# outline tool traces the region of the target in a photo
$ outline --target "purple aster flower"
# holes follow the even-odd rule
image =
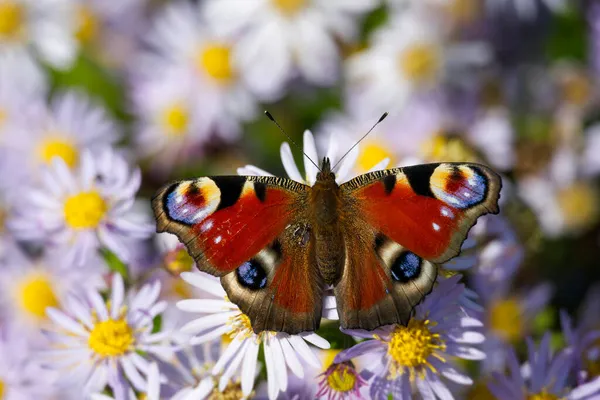
[[[371,332],[359,330],[347,330],[348,334],[368,339],[341,353],[335,359],[336,364],[346,362],[356,357],[368,355],[380,357],[380,363],[373,362],[371,367],[367,367],[374,375],[371,385],[370,394],[373,399],[387,399],[390,394],[397,398],[410,398],[415,393],[419,393],[425,398],[439,397],[443,399],[453,398],[443,379],[462,385],[472,385],[472,379],[459,369],[453,359],[482,360],[486,355],[476,347],[484,341],[484,335],[479,331],[483,324],[477,319],[466,315],[459,304],[464,291],[464,285],[459,283],[460,275],[456,276],[440,281],[433,291],[415,310],[415,314],[407,326],[395,325],[385,326]]]
[[[564,349],[556,354],[552,354],[550,343],[550,334],[546,332],[537,350],[531,338],[527,339],[528,360],[524,367],[520,365],[514,350],[510,348],[507,353],[508,375],[493,373],[493,380],[488,383],[489,389],[498,400],[556,400],[560,399],[573,400],[596,399],[600,394],[600,378],[573,388],[570,387],[570,374],[573,364],[573,348]]]

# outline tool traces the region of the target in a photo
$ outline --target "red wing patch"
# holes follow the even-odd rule
[[[441,163],[443,164],[427,164],[370,173],[358,177],[341,186],[356,202],[357,211],[368,224],[391,239],[425,259],[438,263],[444,262],[457,255],[469,229],[474,225],[478,217],[484,214],[498,212],[498,201],[501,184],[500,177],[487,167],[475,164]]]
[[[200,269],[217,276],[221,276],[237,268],[275,240],[288,224],[291,217],[293,203],[298,195],[289,188],[268,182],[277,178],[263,177],[256,181],[240,176],[226,176],[222,177],[200,178],[196,180],[179,182],[164,188],[153,200],[153,207],[157,219],[159,231],[166,231],[176,234],[196,260]],[[301,184],[291,189],[301,190]]]

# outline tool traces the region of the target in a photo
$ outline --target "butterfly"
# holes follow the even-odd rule
[[[414,307],[431,291],[437,276],[437,264],[445,262],[458,254],[469,230],[482,214],[497,213],[501,179],[494,171],[484,165],[469,163],[443,163],[425,164],[370,172],[338,185],[329,159],[324,157],[314,186],[310,186],[285,178],[270,176],[213,176],[175,182],[161,188],[152,200],[158,232],[172,232],[184,243],[200,270],[219,277],[229,299],[249,317],[254,331],[278,331],[293,334],[319,328],[325,286],[332,285],[342,328],[372,330],[386,324],[407,324]]]

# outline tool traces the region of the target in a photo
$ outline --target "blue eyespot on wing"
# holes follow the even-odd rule
[[[431,191],[437,199],[441,200],[449,205],[458,209],[467,209],[486,201],[489,185],[488,180],[481,170],[475,166],[465,165],[440,164],[433,172],[431,176],[430,183]]]
[[[422,260],[420,257],[413,253],[408,251],[404,251],[398,256],[391,266],[391,275],[394,280],[400,282],[407,282],[419,276],[421,268]]]
[[[265,270],[262,265],[258,261],[253,259],[242,264],[236,271],[237,280],[242,286],[252,290],[256,290],[261,289],[265,287],[267,283],[267,274]]]

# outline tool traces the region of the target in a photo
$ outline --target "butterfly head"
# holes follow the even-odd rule
[[[320,171],[317,175],[317,181],[335,181],[335,174],[332,172],[331,167],[331,163],[329,158],[325,157],[322,162],[321,165]]]

